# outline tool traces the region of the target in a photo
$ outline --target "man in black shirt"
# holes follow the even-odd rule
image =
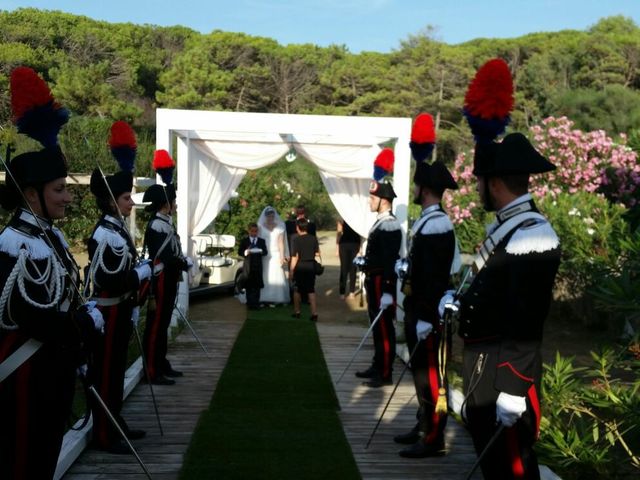
[[[352,297],[355,291],[356,275],[356,267],[352,260],[358,255],[361,245],[361,236],[351,228],[344,220],[340,219],[337,223],[336,243],[337,251],[340,261],[339,291],[341,299],[345,299],[347,276],[349,277],[349,296]]]

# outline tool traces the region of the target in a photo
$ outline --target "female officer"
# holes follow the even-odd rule
[[[130,215],[134,203],[131,196],[136,145],[135,133],[126,122],[119,121],[112,124],[109,144],[112,152],[122,170],[106,177],[98,167],[92,173],[90,187],[102,215],[95,227],[88,244],[90,259],[86,284],[91,288],[91,297],[97,304],[105,321],[105,335],[93,350],[93,361],[90,367],[90,376],[98,392],[120,424],[129,439],[140,439],[146,434],[141,430],[130,430],[120,414],[123,404],[123,388],[129,342],[133,329],[137,325],[138,313],[138,291],[141,284],[151,276],[151,270],[147,261],[137,266],[137,250],[123,220]],[[93,426],[93,443],[95,447],[114,453],[127,454],[131,452],[99,404],[92,403]]]
[[[67,169],[65,157],[57,143],[57,134],[68,118],[67,111],[55,103],[46,84],[30,68],[20,67],[11,73],[11,97],[14,116],[19,132],[25,133],[44,145],[42,150],[23,153],[4,165],[6,169],[6,184],[0,187],[0,203],[5,210],[14,211],[13,217],[0,235],[0,410],[0,479],[53,478],[75,388],[76,369],[85,362],[83,350],[104,324],[100,312],[90,304],[80,308],[79,271],[62,233],[53,224],[54,220],[63,218],[72,198],[66,184]]]
[[[172,215],[175,210],[176,191],[172,183],[172,177],[175,164],[166,150],[157,150],[154,155],[153,167],[167,185],[155,184],[145,191],[142,201],[151,203],[145,209],[153,214],[145,232],[144,243],[153,264],[153,276],[151,290],[155,301],[149,301],[144,339],[144,343],[150,380],[156,384],[171,385],[176,382],[171,377],[180,377],[183,373],[174,369],[166,357],[168,338],[167,332],[171,321],[179,282],[183,271],[187,271],[194,263],[182,254],[179,238],[173,224]]]

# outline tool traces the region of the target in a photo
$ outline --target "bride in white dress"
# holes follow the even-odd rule
[[[263,271],[264,287],[260,292],[260,301],[266,303],[290,303],[290,297],[289,287],[286,275],[286,269],[289,259],[288,243],[286,239],[286,230],[284,222],[273,207],[267,206],[262,212],[258,220],[259,232],[259,236],[264,239],[267,245],[268,254],[263,257]]]

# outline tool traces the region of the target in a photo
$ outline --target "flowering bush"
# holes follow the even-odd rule
[[[609,208],[603,198],[621,204],[622,208],[632,206],[640,202],[640,166],[637,154],[626,145],[626,138],[623,134],[617,144],[602,131],[585,132],[573,128],[573,122],[565,117],[549,117],[539,125],[532,127],[533,143],[539,151],[557,166],[556,170],[543,175],[531,176],[531,192],[538,199],[549,198],[553,200],[567,194],[572,195],[582,191],[590,194],[601,193],[605,196],[596,201],[600,210]],[[493,219],[483,211],[475,187],[475,179],[472,173],[473,155],[463,152],[457,156],[453,170],[460,188],[456,191],[447,191],[443,200],[445,208],[452,218],[462,249],[468,252],[473,251],[484,235],[483,225]],[[585,244],[580,257],[597,257],[607,250],[594,245],[591,249]],[[589,229],[594,230],[585,240],[592,241],[595,227],[587,227],[578,235],[581,239]],[[573,231],[559,232],[570,243]],[[577,250],[570,247],[568,258],[573,258]],[[594,221],[598,214],[582,214]],[[581,207],[577,202],[574,207],[580,211]],[[572,207],[563,213],[570,213]],[[571,229],[578,226],[572,224]]]
[[[575,193],[580,191],[605,193],[610,200],[632,206],[638,201],[637,193],[640,182],[640,167],[636,153],[626,145],[626,136],[621,134],[619,143],[615,143],[603,130],[585,132],[573,128],[574,122],[565,117],[556,118],[548,117],[539,125],[533,126],[530,130],[533,135],[533,142],[539,152],[556,165],[557,169],[543,176],[532,177],[532,192],[540,197],[548,193],[555,196],[562,192]]]

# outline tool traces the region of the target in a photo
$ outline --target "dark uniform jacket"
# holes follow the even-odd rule
[[[148,223],[145,233],[144,243],[154,264],[154,274],[160,269],[164,271],[166,276],[178,279],[180,272],[188,270],[188,264],[182,252],[179,238],[171,221],[171,217],[158,212],[157,211]]]
[[[244,286],[250,288],[264,288],[263,273],[263,266],[262,257],[268,254],[266,243],[264,239],[260,237],[256,237],[256,246],[253,248],[259,248],[262,253],[250,253],[245,257],[245,250],[251,249],[251,240],[249,235],[241,240],[238,250],[239,255],[246,258],[243,268],[244,277]]]
[[[402,240],[402,233],[400,224],[396,218],[389,210],[378,215],[376,220],[369,233],[367,246],[365,256],[365,271],[368,277],[378,276],[382,276],[382,292],[385,293],[395,294],[397,277],[395,271],[395,263],[398,258]]]
[[[444,293],[450,286],[450,275],[452,271],[452,265],[455,257],[458,263],[453,267],[456,271],[459,267],[459,260],[456,247],[456,239],[452,223],[440,205],[433,205],[423,210],[420,218],[416,220],[411,232],[410,248],[408,256],[410,268],[408,274],[403,281],[403,290],[406,296],[405,301],[411,302],[413,311],[417,319],[432,323],[435,328],[439,323],[438,304]]]
[[[0,478],[52,478],[54,473],[75,390],[76,367],[86,362],[86,349],[96,337],[92,318],[82,309],[78,310],[79,272],[61,232],[44,219],[37,220],[29,211],[19,210],[0,235],[0,359],[1,364],[30,338],[43,343],[38,350],[0,383]]]
[[[525,396],[531,385],[539,382],[541,375],[541,362],[539,348],[542,338],[544,321],[548,313],[555,276],[560,262],[559,239],[550,224],[544,220],[529,220],[519,225],[506,235],[498,244],[484,266],[475,277],[469,289],[461,298],[460,328],[459,333],[467,346],[478,344],[480,349],[494,348],[498,355],[498,369],[495,384],[496,389],[516,396]],[[502,218],[498,214],[498,221],[493,225],[494,229],[509,218]],[[530,210],[537,211],[530,197],[526,195]]]
[[[97,223],[88,244],[91,266],[89,270],[92,274],[91,282],[94,296],[118,297],[130,291],[134,295],[139,286],[138,276],[133,268],[137,259],[137,251],[128,232],[123,225],[121,220],[106,214]],[[96,259],[96,252],[99,248],[101,257]]]

